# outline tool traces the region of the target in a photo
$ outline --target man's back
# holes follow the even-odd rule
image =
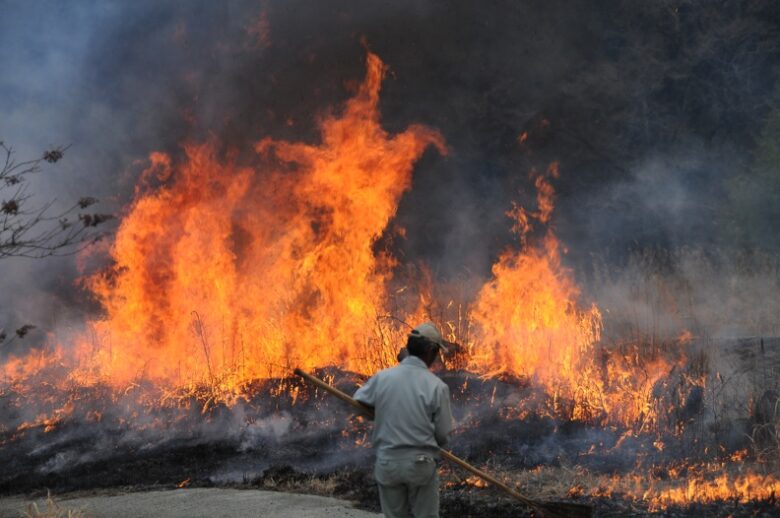
[[[444,446],[452,429],[452,419],[448,387],[440,379],[430,372],[422,360],[414,356],[409,356],[396,366],[379,372],[354,394],[356,399],[375,408],[375,423],[372,442],[377,449],[377,457],[381,459],[410,453],[423,452],[436,456],[439,446]]]
[[[369,379],[354,395],[355,399],[374,408],[375,421],[372,441],[378,453],[373,473],[378,485],[381,507],[386,518],[438,518],[439,502],[438,486],[439,482],[436,464],[440,446],[444,446],[452,429],[452,420],[448,387],[428,370],[442,352],[448,352],[441,334],[432,322],[424,322],[411,330],[405,347],[409,354],[398,366],[381,371]]]

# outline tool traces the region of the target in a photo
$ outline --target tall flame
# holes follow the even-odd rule
[[[545,382],[556,383],[576,378],[579,362],[599,338],[601,323],[600,313],[595,306],[585,311],[578,310],[577,301],[579,292],[569,271],[561,265],[560,246],[552,229],[549,225],[540,246],[529,246],[528,237],[533,228],[532,220],[548,225],[553,209],[554,190],[548,179],[558,177],[558,164],[552,164],[545,174],[531,172],[537,191],[537,212],[530,212],[517,205],[507,214],[515,220],[514,230],[519,236],[521,246],[504,252],[492,269],[493,277],[479,292],[471,314],[482,330],[481,345],[472,356],[472,367],[482,371],[503,371],[518,375],[535,376]]]
[[[163,188],[139,193],[120,227],[110,253],[116,265],[111,276],[94,276],[88,283],[105,309],[105,318],[92,323],[103,343],[97,352],[91,344],[81,348],[100,374],[120,384],[139,376],[175,382],[260,377],[287,373],[291,365],[310,367],[334,364],[360,372],[371,372],[380,360],[376,329],[391,272],[392,258],[371,249],[396,211],[400,196],[411,187],[412,166],[430,144],[446,154],[444,140],[438,132],[415,124],[399,135],[389,135],[380,125],[378,105],[380,87],[386,68],[378,56],[368,53],[366,78],[340,115],[327,117],[320,123],[321,143],[290,143],[266,138],[255,144],[262,163],[258,168],[239,167],[230,155],[221,161],[214,143],[184,146],[185,159],[174,166],[167,155],[154,154],[146,177],[155,173],[168,182]]]

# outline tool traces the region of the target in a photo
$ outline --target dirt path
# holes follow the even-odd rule
[[[123,517],[132,518],[184,517],[188,518],[251,517],[299,518],[376,518],[382,515],[355,509],[347,502],[331,498],[268,491],[205,488],[94,495],[90,496],[60,495],[54,498],[62,509],[83,510],[85,518]],[[0,498],[0,518],[20,518],[31,499],[22,496]],[[44,498],[35,500],[42,512],[46,507]]]

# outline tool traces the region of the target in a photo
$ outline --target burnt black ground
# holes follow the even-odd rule
[[[49,489],[55,493],[110,488],[137,490],[175,487],[183,482],[192,487],[260,488],[309,493],[323,493],[358,502],[366,510],[378,510],[378,497],[371,474],[372,453],[367,440],[371,424],[355,417],[345,405],[292,379],[259,381],[246,388],[252,396],[231,405],[205,405],[202,395],[181,396],[175,404],[143,406],[139,401],[149,387],[109,398],[105,386],[60,393],[47,392],[48,408],[31,408],[42,399],[39,394],[8,388],[0,395],[0,495],[29,494]],[[482,379],[464,372],[441,373],[451,389],[459,427],[453,439],[453,452],[480,466],[488,464],[515,474],[538,466],[579,465],[596,474],[647,472],[647,465],[674,459],[684,447],[695,453],[684,435],[661,455],[652,447],[653,435],[632,437],[615,446],[620,432],[595,424],[580,423],[534,413],[522,418],[507,418],[504,413],[522,402],[524,406],[545,403],[525,380],[508,378]],[[466,484],[449,484],[442,487],[442,516],[528,516],[527,509],[494,490],[476,488]],[[665,516],[772,516],[780,512],[776,500],[745,505],[728,503],[667,510]],[[609,499],[580,499],[593,504],[601,516],[645,515],[646,510],[619,496]],[[64,401],[69,401],[71,413],[56,419],[48,433],[43,425],[18,429],[25,416],[51,412]],[[350,394],[362,380],[359,376],[331,369],[316,373],[333,375],[339,387]],[[583,454],[595,444],[601,445],[597,454]],[[98,408],[101,418],[89,417]]]
[[[237,452],[227,444],[204,445],[175,447],[170,445],[162,449],[81,465],[58,474],[38,475],[33,471],[18,470],[16,476],[7,477],[10,465],[3,463],[2,494],[37,494],[50,490],[55,494],[103,488],[116,488],[125,491],[133,491],[175,487],[186,480],[188,487],[216,487],[273,489],[296,492],[316,492],[320,484],[335,481],[331,495],[355,502],[359,508],[379,512],[378,495],[368,465],[355,468],[344,468],[329,472],[316,473],[299,470],[287,465],[273,465],[256,475],[247,473],[243,480],[220,481],[213,476],[224,465],[240,461],[249,454]],[[761,517],[778,516],[778,502],[770,501],[747,504],[724,503],[668,509],[662,513],[650,513],[619,498],[609,499],[589,499],[581,502],[593,504],[597,516],[712,516]],[[456,516],[464,518],[489,516],[497,518],[531,516],[529,510],[495,490],[460,487],[442,489],[441,504],[442,516]],[[24,463],[24,455],[19,455],[14,462]]]

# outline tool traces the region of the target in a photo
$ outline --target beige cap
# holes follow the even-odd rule
[[[423,337],[439,346],[443,353],[449,353],[442,336],[438,329],[433,322],[425,322],[417,326],[411,331],[409,336]]]

